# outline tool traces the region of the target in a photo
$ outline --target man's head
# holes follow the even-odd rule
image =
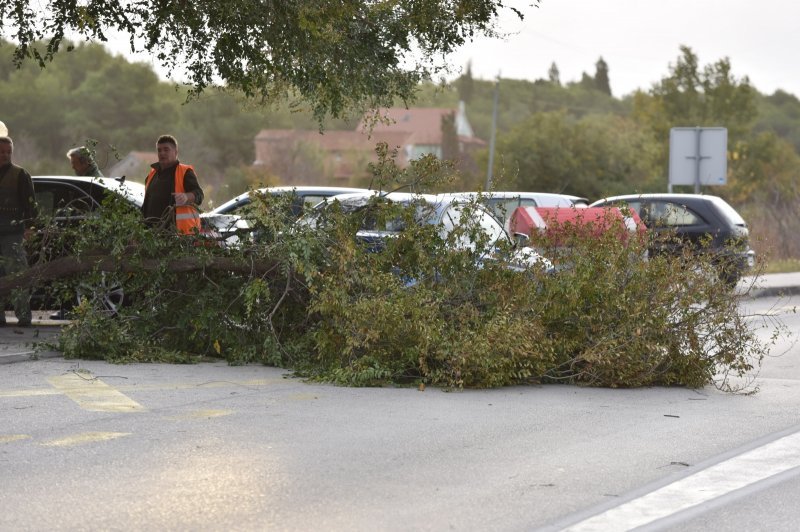
[[[2,136],[4,137],[0,137],[0,166],[3,166],[11,162],[11,158],[13,151],[13,142],[11,138],[6,136]]]
[[[70,159],[72,168],[74,169],[76,175],[81,176],[87,175],[91,167],[94,163],[91,154],[87,148],[83,146],[69,150],[66,155]]]
[[[162,169],[168,168],[178,162],[178,148],[176,139],[170,135],[163,135],[158,138],[157,145],[158,162]]]

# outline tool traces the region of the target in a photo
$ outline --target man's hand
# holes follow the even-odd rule
[[[194,193],[174,193],[175,202],[176,206],[182,206],[194,203]]]

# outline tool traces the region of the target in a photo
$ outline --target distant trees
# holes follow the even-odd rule
[[[614,115],[591,115],[578,119],[569,115],[564,111],[534,114],[498,138],[498,164],[494,175],[505,175],[504,186],[514,190],[526,190],[574,194],[594,198],[612,194],[640,190],[652,182],[653,177],[659,175],[656,164],[657,144],[631,120]]]
[[[558,68],[555,62],[553,62],[550,67],[548,71],[548,80],[553,84],[557,86],[561,86],[560,73]]]
[[[454,82],[457,89],[460,100],[466,103],[471,103],[474,92],[474,82],[472,74],[472,66],[471,61],[468,61],[464,73]]]
[[[441,132],[442,136],[441,147],[441,155],[442,159],[458,162],[460,155],[459,140],[456,127],[455,112],[447,114],[441,116]]]
[[[596,72],[594,78],[594,84],[596,89],[610,96],[612,94],[610,85],[608,64],[600,57],[596,64]]]
[[[647,93],[638,93],[634,101],[634,115],[658,135],[668,139],[669,128],[677,126],[723,126],[728,128],[729,138],[735,141],[749,131],[757,114],[756,93],[746,76],[738,79],[732,75],[730,61],[726,58],[701,68],[696,54],[687,46],[680,46],[681,54],[675,64],[670,65],[669,73]]]

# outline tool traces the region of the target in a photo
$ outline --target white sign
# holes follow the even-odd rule
[[[722,127],[675,127],[670,130],[669,185],[695,185],[697,192],[700,185],[725,185],[727,181],[727,129]]]

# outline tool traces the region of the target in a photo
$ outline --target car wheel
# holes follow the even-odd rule
[[[114,276],[103,273],[99,283],[93,283],[83,282],[78,286],[77,295],[77,299],[79,304],[87,301],[90,306],[99,312],[107,316],[112,317],[118,313],[125,301],[125,297],[124,290],[121,283]]]

